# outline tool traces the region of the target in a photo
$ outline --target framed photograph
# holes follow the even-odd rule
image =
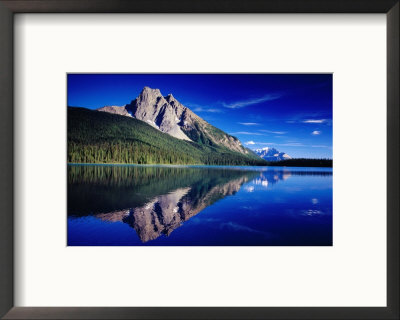
[[[399,1],[249,1],[193,1],[4,1],[0,2],[0,59],[1,143],[0,203],[1,225],[0,314],[4,319],[301,319],[399,319],[399,277]]]
[[[67,246],[332,246],[332,74],[256,74],[68,74],[67,85],[68,102],[67,121],[68,168],[67,211],[68,217]],[[118,106],[100,101],[122,101],[125,94],[128,102]],[[177,93],[163,94],[159,88]],[[136,98],[128,98],[136,90]],[[228,96],[230,101],[223,101]]]

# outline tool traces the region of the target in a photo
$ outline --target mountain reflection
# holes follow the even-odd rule
[[[255,171],[238,168],[237,170],[207,167],[170,167],[148,166],[114,166],[76,165],[68,167],[68,213],[70,217],[92,216],[109,223],[120,222],[126,223],[134,229],[142,242],[153,240],[163,235],[168,235],[192,217],[219,200],[237,193],[243,185],[250,181],[267,186],[289,178],[293,174],[308,174],[304,172],[292,172],[288,170],[276,169],[270,169],[263,171]]]
[[[290,171],[286,170],[267,170],[269,171],[260,172],[258,177],[254,179],[254,183],[257,185],[261,185],[265,187],[269,186],[267,185],[272,185],[276,183],[281,180],[285,180],[289,178],[292,174]]]
[[[241,185],[248,181],[248,176],[235,179],[224,184],[218,185],[209,184],[204,188],[208,191],[202,194],[196,187],[178,189],[166,195],[162,195],[153,199],[151,202],[142,207],[130,209],[128,215],[121,220],[135,229],[142,242],[146,242],[157,238],[162,234],[168,235],[183,223],[203,210],[204,208],[225,197],[236,193],[240,189]]]

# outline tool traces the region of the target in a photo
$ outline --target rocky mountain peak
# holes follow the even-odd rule
[[[158,101],[160,97],[163,98],[159,89],[153,89],[148,87],[144,87],[139,95],[136,99],[136,100],[145,102],[147,104],[155,102],[157,99]]]
[[[184,140],[190,140],[182,130],[178,124],[181,121],[180,117],[183,110],[179,110],[165,98],[164,98],[159,89],[153,89],[145,86],[137,98],[130,103],[127,107],[128,112],[134,116],[134,117],[147,123],[159,130],[176,138]],[[171,97],[167,98],[171,100]]]
[[[172,94],[170,94],[172,93],[168,94],[165,98],[168,102],[174,101],[175,100]]]
[[[145,86],[142,90],[140,94],[141,95],[161,95],[161,93],[159,89],[153,89],[147,86]]]
[[[239,152],[243,154],[248,154],[248,150],[244,148],[238,139],[214,127],[179,102],[171,93],[164,97],[161,93],[159,89],[155,89],[145,86],[140,93],[138,97],[129,104],[120,109],[115,108],[111,109],[103,109],[99,111],[111,112],[123,115],[129,115],[143,121],[157,129],[176,138],[196,142],[201,144],[216,145],[223,146],[233,151]]]

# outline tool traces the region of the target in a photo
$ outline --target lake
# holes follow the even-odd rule
[[[69,164],[68,169],[68,236],[67,241],[69,246],[332,246],[332,168],[253,167],[117,165],[89,165]]]

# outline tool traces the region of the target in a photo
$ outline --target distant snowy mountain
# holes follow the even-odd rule
[[[259,156],[264,159],[268,161],[277,161],[291,159],[291,157],[287,154],[283,152],[279,152],[277,149],[270,147],[264,147],[266,148],[259,149],[255,149],[254,152]]]

